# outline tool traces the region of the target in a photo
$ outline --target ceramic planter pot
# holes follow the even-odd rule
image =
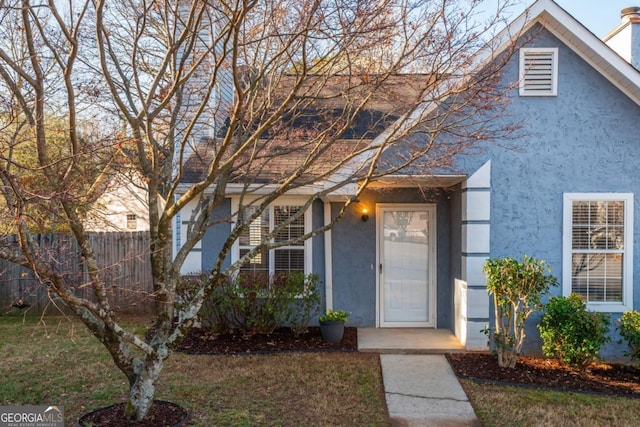
[[[338,320],[328,321],[320,322],[320,328],[322,336],[325,341],[338,344],[342,340],[344,333],[344,321]]]

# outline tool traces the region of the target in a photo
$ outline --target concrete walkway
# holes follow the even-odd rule
[[[386,400],[393,427],[477,427],[481,426],[467,397],[444,355],[386,354],[380,354]]]

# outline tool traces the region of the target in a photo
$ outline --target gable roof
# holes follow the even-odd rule
[[[327,82],[323,81],[324,77],[310,77],[308,85],[323,84],[318,93],[314,92],[315,100],[303,108],[286,113],[281,120],[282,124],[264,134],[262,140],[269,140],[263,143],[257,153],[251,153],[251,159],[241,158],[233,171],[230,182],[235,183],[267,184],[276,183],[289,176],[315,146],[317,140],[310,143],[319,124],[330,124],[344,119],[346,102],[343,93],[358,87],[353,76],[335,75]],[[356,114],[351,125],[340,134],[329,150],[323,152],[301,179],[308,181],[325,174],[355,151],[365,148],[368,143],[402,115],[411,103],[417,100],[430,77],[422,74],[389,75],[381,85],[385,89],[376,91],[367,102],[364,108]],[[205,178],[209,163],[218,155],[219,139],[210,138],[201,140],[184,164],[181,184],[190,184],[199,182]],[[296,82],[296,75],[284,75],[270,95],[274,97],[288,93]],[[217,138],[223,137],[228,129],[224,128]],[[361,86],[366,89],[367,83]]]
[[[553,0],[538,0],[512,21],[482,49],[476,53],[471,70],[480,70],[511,47],[514,41],[538,24],[545,28],[634,102],[640,106],[640,72],[620,56]],[[405,113],[401,96],[385,98],[384,90],[382,96],[376,99],[372,107],[356,120],[356,126],[335,145],[334,150],[319,162],[319,167],[309,174],[319,176],[324,174],[334,160],[341,160],[363,144],[376,145],[394,125],[389,122],[398,119]],[[252,178],[257,183],[276,182],[286,174],[293,161],[304,155],[304,150],[296,151],[289,147],[283,150],[281,157],[264,159],[257,169],[252,169]],[[203,179],[204,167],[215,153],[215,146],[210,142],[201,145],[186,163],[185,174],[181,182],[188,184]],[[374,150],[368,150],[334,173],[326,182],[339,182],[342,176],[351,176],[350,171],[366,163]],[[312,126],[314,117],[319,113],[310,109],[293,124],[302,129]],[[437,108],[437,104],[426,104],[423,108],[415,111],[407,118],[401,118],[411,123],[432,109]],[[329,97],[323,106],[325,114],[338,114],[340,110],[339,103],[332,106],[331,102],[339,102],[339,97]],[[428,176],[421,177],[413,175],[412,179],[413,185],[435,183],[442,185],[443,180]],[[349,185],[333,193],[335,197],[352,196],[358,188],[354,185]],[[396,90],[401,90],[403,83],[416,79],[416,75],[404,76],[395,76],[393,83],[397,85]],[[327,87],[328,92],[338,91],[343,83],[339,80],[353,78],[349,76],[336,76],[336,80]],[[448,183],[460,181],[464,177],[456,175]],[[473,74],[469,73],[458,78],[461,83]],[[395,175],[391,180],[397,183],[403,176]],[[237,176],[246,176],[246,171],[238,171]],[[382,122],[388,127],[383,131]],[[422,75],[423,79],[430,77]]]
[[[473,75],[473,70],[481,70],[497,57],[507,51],[517,39],[538,24],[544,27],[631,99],[640,106],[640,72],[620,56],[553,0],[538,0],[512,21],[502,30],[482,49],[476,53],[470,72],[457,78],[460,85]],[[442,185],[442,177],[449,183],[459,182],[462,178],[428,175],[420,176],[409,174],[414,185]],[[412,113],[404,126],[409,126],[430,111],[438,107],[436,103],[430,103]],[[336,178],[349,175],[349,170],[367,161],[369,154],[365,153],[335,174]],[[354,184],[342,188],[331,195],[335,197],[348,197],[354,194],[357,189]],[[388,178],[392,185],[402,179],[401,173]],[[371,145],[377,145],[385,135],[385,131],[372,141]],[[379,180],[384,184],[385,179]]]
[[[571,49],[585,61],[633,100],[636,104],[640,105],[640,72],[620,56],[570,14],[552,0],[538,0],[508,25],[496,38],[501,50],[505,50],[513,35],[522,34],[539,23]]]

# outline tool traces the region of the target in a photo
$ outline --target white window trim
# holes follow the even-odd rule
[[[175,244],[174,253],[174,259],[177,254],[178,250],[182,247],[182,211],[178,211],[175,217],[174,230],[174,240]]]
[[[558,48],[520,48],[519,57],[519,95],[522,96],[538,97],[543,96],[557,96],[558,80]],[[525,58],[528,53],[552,53],[552,86],[551,91],[545,92],[539,92],[527,91],[525,85]]]
[[[625,214],[624,232],[625,246],[623,268],[622,303],[612,302],[588,302],[586,307],[590,310],[611,313],[623,312],[633,309],[633,238],[634,233],[633,204],[634,200],[633,193],[565,193],[563,207],[563,261],[562,290],[564,296],[569,296],[572,289],[572,279],[571,275],[572,269],[572,201],[625,201]]]
[[[307,198],[285,197],[276,199],[270,206],[270,210],[274,206],[302,206],[307,202]],[[312,250],[312,237],[304,241],[305,264],[304,273],[306,275],[312,274],[312,263],[313,259]],[[312,233],[312,206],[304,212],[304,234]],[[240,257],[240,247],[239,238],[232,244],[231,255],[231,262],[232,264],[238,261]],[[239,206],[240,197],[231,197],[231,206],[233,217],[237,218],[237,214]],[[271,254],[269,258],[269,271],[271,274],[274,270],[275,257]],[[272,227],[273,215],[270,215],[270,230]],[[247,199],[245,197],[245,203],[248,203]],[[271,253],[275,249],[270,249]]]

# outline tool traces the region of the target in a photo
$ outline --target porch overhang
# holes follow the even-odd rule
[[[467,179],[467,175],[404,175],[396,174],[377,178],[371,181],[367,184],[367,188],[372,189],[411,188],[448,188],[454,186],[463,182]],[[326,195],[323,199],[330,202],[343,202],[354,198],[361,188],[363,184],[348,184]]]
[[[446,188],[454,186],[463,182],[468,177],[465,175],[390,175],[376,179],[367,185],[368,188]]]

